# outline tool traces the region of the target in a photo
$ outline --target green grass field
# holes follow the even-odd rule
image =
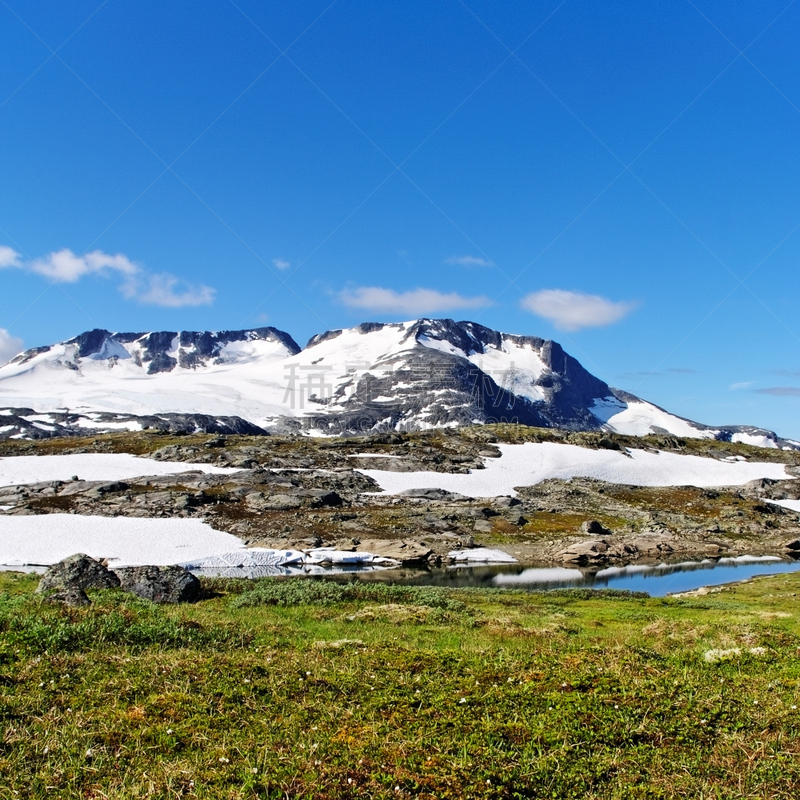
[[[578,591],[534,594],[501,590],[447,590],[289,581],[212,581],[205,584],[205,598],[193,606],[158,607],[115,592],[94,593],[92,607],[74,610],[46,603],[33,594],[37,578],[4,572],[0,577],[0,798],[342,798],[346,797],[501,798],[796,798],[800,784],[800,574],[760,579],[702,597],[660,600],[611,592]]]

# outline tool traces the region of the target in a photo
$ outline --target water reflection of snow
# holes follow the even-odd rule
[[[800,561],[788,560],[772,555],[748,555],[680,562],[671,564],[634,564],[618,567],[609,567],[595,571],[560,568],[528,568],[516,573],[500,572],[493,577],[492,584],[501,587],[505,586],[533,590],[544,590],[558,588],[612,588],[647,592],[655,596],[659,596],[696,589],[708,585],[717,585],[744,580],[759,575],[778,574],[800,570]]]

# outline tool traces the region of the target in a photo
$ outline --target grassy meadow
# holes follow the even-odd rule
[[[92,593],[93,606],[75,609],[47,603],[33,593],[37,577],[0,572],[0,798],[608,798],[796,798],[800,781],[800,574],[753,580],[702,596],[660,599],[617,592],[579,590],[533,594],[507,590],[457,590],[289,580],[205,581],[203,599],[192,606],[160,607],[114,591]]]

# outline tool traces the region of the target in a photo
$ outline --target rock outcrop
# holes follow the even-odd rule
[[[181,566],[174,565],[170,566],[144,566],[119,569],[117,573],[122,589],[144,599],[161,604],[171,604],[195,601],[199,596],[201,588],[200,581],[190,572]]]

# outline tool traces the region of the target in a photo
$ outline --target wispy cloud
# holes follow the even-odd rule
[[[749,388],[754,385],[754,381],[745,381],[743,382],[738,382],[734,383],[729,386],[729,390],[735,391]]]
[[[770,374],[778,375],[786,377],[800,377],[800,370],[786,369],[781,368],[779,369],[775,369],[769,370]]]
[[[754,390],[756,393],[777,396],[787,396],[800,397],[800,387],[775,386],[777,387],[767,387]]]
[[[494,266],[494,262],[485,258],[468,255],[463,255],[459,256],[455,255],[444,259],[444,263],[455,266],[472,267],[489,267]]]
[[[677,375],[688,375],[699,374],[698,370],[686,367],[678,367],[674,368],[668,368],[664,370],[654,370],[650,371],[646,370],[636,371],[623,373],[617,376],[618,379],[633,380],[654,377],[665,377]]]
[[[523,309],[549,320],[559,329],[567,331],[575,331],[588,327],[602,327],[618,322],[636,307],[636,303],[628,302],[615,302],[600,296],[558,289],[548,289],[528,294],[519,302]]]
[[[128,279],[120,286],[120,290],[127,299],[133,299],[143,304],[174,308],[193,306],[208,305],[214,302],[216,290],[204,285],[194,286],[168,273],[151,274],[146,273],[135,275]]]
[[[175,308],[186,306],[206,305],[213,302],[217,290],[204,285],[193,285],[169,273],[152,273],[122,254],[111,255],[97,250],[78,256],[69,249],[54,251],[43,257],[28,261],[23,260],[19,253],[6,246],[0,246],[0,268],[17,268],[43,276],[57,283],[74,283],[89,275],[98,275],[102,277],[116,276],[122,279],[119,288],[124,297],[144,304]]]
[[[0,365],[4,364],[23,350],[23,340],[11,335],[8,330],[0,327]]]
[[[284,259],[278,258],[274,258],[276,259],[272,259],[272,263],[277,269],[282,270],[286,270],[291,266],[290,262]]]
[[[339,301],[347,307],[381,313],[396,313],[414,316],[438,313],[461,309],[480,308],[490,305],[490,301],[486,296],[466,297],[457,293],[443,293],[436,290],[420,288],[400,293],[390,289],[375,287],[358,287],[344,290],[338,294]]]

